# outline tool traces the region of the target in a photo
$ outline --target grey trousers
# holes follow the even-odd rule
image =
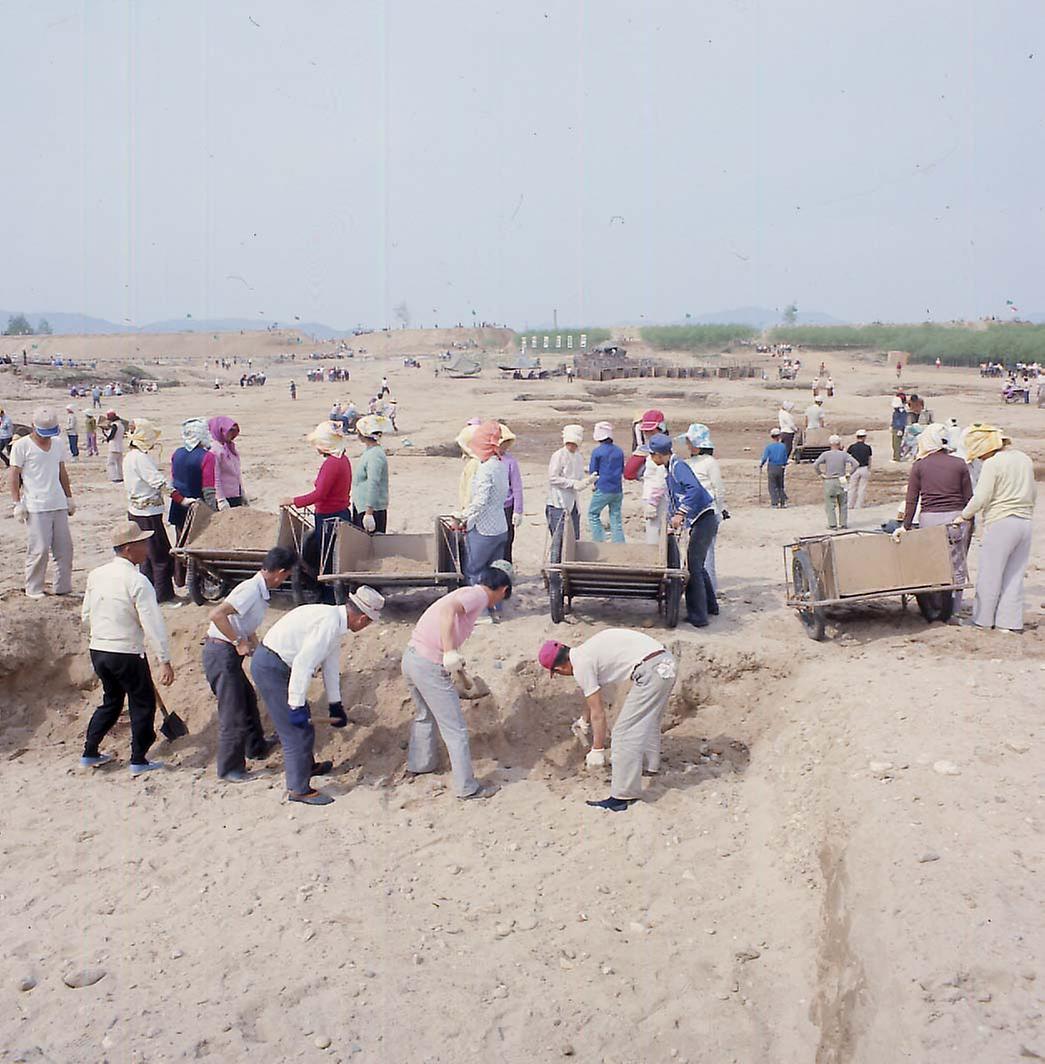
[[[967,556],[972,534],[972,523],[965,522],[959,528],[962,537],[956,543],[949,530],[949,544],[954,571],[959,580],[964,583],[968,581]],[[919,514],[919,526],[925,528],[942,525],[949,526],[961,511],[929,512],[922,510]],[[953,592],[953,611],[955,615],[959,614],[963,603],[963,591]]]
[[[829,477],[824,479],[824,495],[825,511],[829,529],[847,528],[847,500],[846,491],[838,477]]]
[[[848,488],[848,508],[857,509],[864,507],[867,486],[869,481],[870,468],[866,466],[859,466],[850,476]]]
[[[671,653],[665,652],[637,666],[632,675],[632,685],[625,699],[612,731],[612,766],[611,797],[625,800],[640,798],[642,791],[642,774],[644,755],[652,770],[659,769],[661,720],[677,676],[677,664]]]
[[[408,751],[408,770],[417,773],[435,772],[439,763],[436,731],[447,748],[456,792],[460,798],[476,793],[480,786],[473,773],[468,734],[458,695],[448,672],[419,654],[409,645],[402,658],[402,672],[416,708],[416,714],[411,727]]]
[[[290,724],[288,696],[290,669],[279,656],[262,644],[252,656],[251,675],[273,722],[283,748],[286,785],[289,792],[301,794],[309,791],[314,759],[315,730],[310,720],[304,728]]]
[[[27,594],[43,594],[49,552],[53,558],[55,565],[54,594],[69,594],[72,589],[73,546],[67,509],[28,513],[25,572]]]
[[[482,572],[494,561],[503,559],[508,536],[507,532],[491,535],[484,535],[473,529],[467,532],[465,556],[463,566],[467,582],[471,585],[478,584]]]
[[[1023,583],[1030,556],[1032,523],[1029,519],[1012,516],[998,520],[987,526],[980,549],[972,623],[979,627],[994,627],[1016,631],[1023,630]]]
[[[218,707],[218,730],[217,775],[222,778],[232,771],[244,771],[246,767],[246,755],[266,748],[258,707],[256,694],[243,668],[244,659],[232,644],[207,637],[204,645],[202,660],[205,677],[217,699]]]

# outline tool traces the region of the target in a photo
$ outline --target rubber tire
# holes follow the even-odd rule
[[[201,606],[221,601],[226,595],[228,591],[227,582],[210,580],[196,559],[188,558],[186,564],[186,582],[192,602],[197,606]]]
[[[571,516],[565,516],[563,520],[558,526],[552,534],[549,555],[549,561],[552,565],[561,563],[562,557],[564,529],[566,520],[572,520]]]
[[[949,591],[918,594],[915,596],[920,612],[927,623],[939,622],[945,623],[952,617],[954,606],[954,593]]]
[[[663,605],[666,628],[675,628],[679,620],[682,599],[685,591],[686,579],[682,577],[673,577],[668,579]],[[667,549],[666,553],[667,567],[672,570],[682,568],[681,557],[677,537],[669,533],[667,537]]]
[[[348,599],[348,595],[355,589],[348,582],[338,581],[333,586],[334,601],[336,605],[345,605]]]
[[[792,557],[792,578],[796,596],[805,593],[820,594],[820,587],[811,560],[805,551],[798,551]],[[823,641],[825,637],[826,622],[824,609],[818,606],[807,609],[798,609],[799,617],[808,636],[815,641]]]
[[[551,621],[556,624],[562,623],[565,615],[564,604],[563,578],[561,573],[551,572],[548,578],[550,613]]]
[[[322,587],[309,573],[304,570],[300,563],[294,567],[291,578],[293,601],[296,606],[320,603],[322,595]]]

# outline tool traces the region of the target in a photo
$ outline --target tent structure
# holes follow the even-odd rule
[[[473,377],[479,375],[482,369],[482,363],[473,356],[463,353],[458,353],[442,372],[449,377]]]

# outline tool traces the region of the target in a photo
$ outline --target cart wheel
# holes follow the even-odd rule
[[[556,624],[561,623],[564,619],[564,601],[563,578],[561,573],[555,572],[549,574],[548,579],[550,614],[552,622]]]
[[[228,590],[226,582],[216,578],[204,570],[195,558],[189,558],[186,565],[186,581],[192,602],[199,606],[219,601],[224,598]]]
[[[563,539],[565,523],[569,517],[565,516],[552,534],[550,543],[549,560],[551,564],[558,564],[562,562]]]
[[[685,580],[680,577],[669,578],[665,601],[665,623],[668,628],[676,628],[679,620],[681,603],[685,587]]]
[[[347,601],[348,595],[352,589],[345,582],[337,581],[333,586],[334,601],[336,605],[344,605]]]
[[[919,594],[915,596],[920,612],[928,624],[937,621],[945,623],[951,618],[954,606],[954,596],[952,591]]]
[[[796,597],[814,603],[820,592],[819,582],[807,551],[798,551],[793,555],[792,566],[792,577]],[[809,637],[817,641],[822,641],[825,636],[825,613],[822,607],[812,605],[799,608],[799,616]]]
[[[321,601],[322,593],[322,586],[306,568],[300,563],[293,568],[291,581],[293,598],[295,605],[315,604]]]

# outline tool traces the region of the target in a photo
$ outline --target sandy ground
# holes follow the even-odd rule
[[[232,788],[214,779],[215,715],[199,662],[206,610],[189,605],[167,611],[178,678],[167,702],[189,722],[190,737],[153,748],[171,768],[134,781],[127,775],[128,727],[119,725],[108,744],[121,762],[91,775],[76,768],[84,726],[97,697],[75,600],[27,601],[21,594],[22,531],[4,510],[0,532],[0,916],[5,957],[0,995],[0,1061],[528,1061],[567,1058],[597,1062],[996,1062],[1044,1058],[1041,716],[1045,655],[1042,507],[1027,584],[1027,632],[1018,637],[927,624],[896,600],[832,616],[827,643],[812,643],[782,599],[782,543],[825,529],[819,488],[807,466],[790,473],[794,507],[780,513],[759,502],[755,464],[781,397],[807,402],[808,390],[772,390],[760,382],[636,381],[632,393],[591,396],[583,383],[437,380],[392,358],[352,362],[352,383],[310,386],[261,336],[253,353],[271,374],[265,389],[208,390],[210,347],[185,337],[132,338],[147,360],[169,353],[186,386],[118,402],[123,417],[150,416],[163,424],[168,456],[182,417],[228,413],[241,421],[245,487],[261,509],[307,487],[319,462],[301,440],[337,396],[361,401],[387,371],[399,402],[401,432],[390,440],[391,530],[424,532],[454,504],[458,460],[424,454],[449,442],[473,413],[505,419],[518,435],[529,513],[515,543],[520,582],[499,626],[480,628],[465,647],[470,669],[490,693],[465,704],[479,773],[503,785],[489,803],[456,802],[443,775],[398,782],[410,716],[398,658],[429,593],[392,596],[385,621],[345,640],[342,671],[352,725],[341,733],[319,725],[319,753],[336,761],[326,810],[284,805],[278,753],[259,782]],[[710,424],[723,462],[733,516],[718,536],[723,613],[708,630],[663,629],[654,607],[580,598],[566,625],[551,625],[542,581],[544,468],[563,421],[611,419],[623,441],[633,411],[663,405],[676,432],[694,419]],[[621,815],[595,813],[582,801],[608,792],[567,730],[581,703],[575,684],[541,674],[532,659],[542,638],[582,639],[607,625],[646,625],[681,658],[681,674],[664,727],[665,771],[648,781],[647,800]],[[886,464],[889,370],[838,354],[826,359],[840,388],[828,415],[842,429],[866,426],[881,462],[857,525],[875,526],[894,512],[907,472]],[[1004,406],[974,372],[920,369],[908,381],[941,417],[999,420],[1041,463],[1045,427],[1038,409]],[[108,484],[101,459],[74,464],[77,592],[105,554],[105,530],[124,510],[122,487]],[[64,406],[60,391],[0,375],[4,405],[21,421],[42,397]],[[447,335],[400,336],[398,350],[413,354],[445,347]],[[105,973],[92,987],[67,988],[62,977],[88,969]],[[128,351],[90,339],[91,356],[124,363]],[[628,487],[627,530],[638,533],[637,488]],[[59,337],[54,347],[75,354],[78,341]],[[517,403],[520,390],[556,399]],[[295,374],[300,398],[291,404],[286,382]],[[277,596],[271,620],[291,605]],[[252,337],[221,341],[232,352]]]

